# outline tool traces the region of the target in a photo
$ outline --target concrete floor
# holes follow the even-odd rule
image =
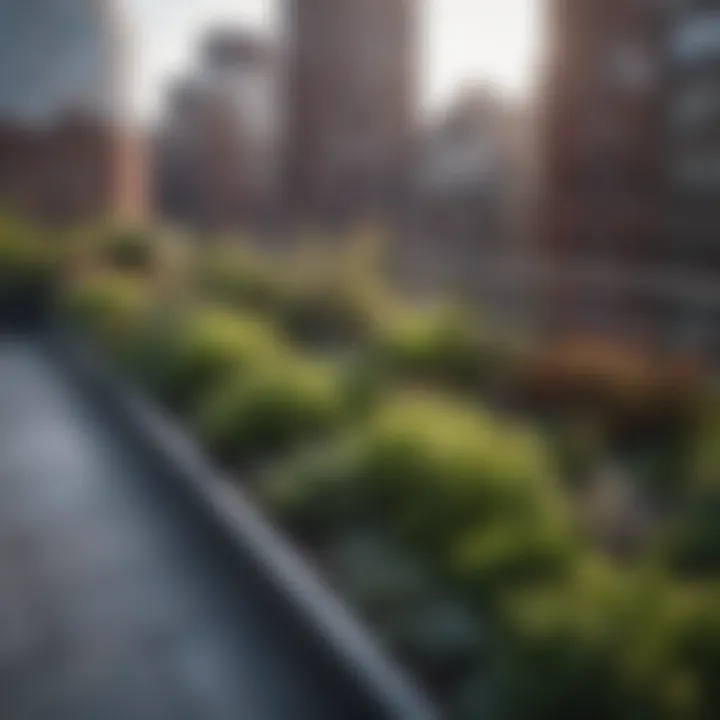
[[[376,718],[344,692],[267,597],[250,570],[246,576],[173,499],[173,491],[116,432],[97,407],[91,405],[30,339],[0,339],[0,719],[5,720],[163,719],[305,720]]]

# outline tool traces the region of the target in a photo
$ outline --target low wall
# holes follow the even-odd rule
[[[347,699],[347,713],[341,720],[430,720],[437,716],[422,692],[382,651],[366,629],[357,622],[277,529],[270,524],[237,487],[213,468],[196,444],[178,425],[111,368],[92,347],[67,329],[55,327],[45,332],[43,340],[48,352],[89,401],[101,407],[104,416],[117,427],[117,432],[151,463],[170,500],[179,502],[195,524],[200,525],[215,550],[224,556],[227,565],[248,583],[248,574],[252,575],[253,590],[262,592],[277,614],[284,631],[300,637],[308,650],[308,661],[315,663],[327,674],[328,691]]]

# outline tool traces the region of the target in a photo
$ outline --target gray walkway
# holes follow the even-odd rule
[[[326,669],[316,662],[263,593],[249,571],[247,580],[194,524],[140,458],[133,455],[111,427],[29,340],[0,340],[0,719],[7,720],[153,719],[318,720],[369,717],[336,687]]]

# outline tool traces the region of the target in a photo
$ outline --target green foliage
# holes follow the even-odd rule
[[[423,581],[459,597],[459,606],[470,611],[466,633],[483,638],[468,655],[459,635],[444,634],[444,613],[406,577],[390,582],[374,556],[354,579],[358,604],[371,608],[394,643],[440,673],[449,649],[479,666],[457,694],[462,719],[489,715],[500,718],[610,718],[624,720],[708,720],[719,716],[720,632],[716,613],[720,567],[719,414],[711,401],[697,414],[697,378],[691,371],[611,349],[572,347],[526,355],[524,350],[478,328],[473,318],[453,309],[409,310],[365,278],[307,257],[295,266],[233,249],[202,252],[194,287],[169,291],[162,272],[142,272],[153,265],[134,237],[103,259],[130,272],[80,279],[68,293],[64,307],[154,392],[189,419],[208,448],[229,463],[273,462],[257,491],[268,506],[295,535],[329,550],[354,531],[368,532],[402,558],[396,567],[422,568]],[[647,463],[648,491],[672,514],[662,551],[626,566],[601,558],[577,531],[561,479],[582,479],[619,435],[624,438],[639,426],[645,433],[624,459]],[[517,377],[533,409],[547,409],[552,423],[583,417],[549,436],[457,398],[460,393],[476,397]],[[31,231],[0,227],[0,268],[32,267],[35,241],[5,251],[3,239]],[[326,364],[300,355],[288,340],[340,342],[341,350]],[[404,617],[393,614],[409,592],[414,601]],[[441,630],[421,636],[432,619]],[[474,653],[481,643],[488,653],[479,661]]]
[[[361,288],[351,279],[329,267],[286,266],[277,260],[273,263],[267,258],[236,248],[214,250],[202,263],[199,270],[200,286],[210,297],[237,307],[261,312],[278,324],[289,336],[304,342],[328,342],[351,341],[367,336],[369,314],[364,302]]]
[[[338,488],[363,498],[361,505],[371,510],[372,516],[381,520],[390,533],[447,569],[451,564],[458,583],[469,586],[482,579],[478,568],[487,561],[498,571],[496,575],[489,571],[485,577],[490,584],[504,573],[515,576],[530,564],[538,568],[547,560],[547,567],[567,557],[568,522],[545,450],[539,438],[529,431],[505,424],[490,415],[439,398],[410,394],[388,401],[368,418],[349,443],[329,451],[328,458],[317,457],[297,470],[295,495],[289,490],[286,478],[285,494],[295,498],[294,512],[304,510],[313,514],[321,491],[335,492]]]
[[[105,263],[110,267],[123,272],[148,272],[154,268],[157,260],[156,253],[156,245],[157,239],[153,238],[148,231],[137,228],[116,228],[109,231],[102,242],[103,246],[102,250]]]
[[[715,390],[710,390],[710,397],[706,398],[702,405],[696,421],[693,426],[692,442],[688,460],[687,477],[693,488],[720,488],[720,403]]]
[[[497,602],[497,594],[563,577],[577,554],[573,543],[574,539],[560,523],[541,522],[537,519],[525,522],[515,518],[505,518],[486,524],[478,525],[461,538],[450,555],[451,571],[466,594],[482,604]]]
[[[669,560],[677,574],[695,578],[720,578],[720,487],[709,487],[693,492],[680,516],[672,522],[667,545]]]
[[[167,346],[170,351],[165,354],[166,366],[160,389],[162,396],[175,407],[187,411],[192,410],[213,388],[241,371],[248,371],[272,361],[282,347],[280,339],[266,323],[254,317],[228,313],[221,310],[200,308],[177,324],[174,336],[167,338]]]
[[[663,466],[652,473],[653,479],[662,478],[670,469],[673,473],[674,504],[663,546],[668,562],[678,575],[692,578],[712,580],[720,577],[720,410],[715,393],[712,389],[699,408],[694,422],[686,429],[681,446],[673,453],[671,463],[663,453]]]
[[[399,376],[414,380],[461,390],[477,390],[504,382],[512,376],[516,360],[514,347],[508,342],[482,333],[475,318],[458,309],[440,308],[436,309],[402,309],[388,310],[384,322],[378,324],[374,340],[375,346],[382,360]]]
[[[331,431],[343,416],[337,378],[331,368],[289,355],[267,360],[261,365],[249,366],[237,373],[227,382],[218,384],[214,391],[202,405],[198,414],[198,426],[201,437],[216,454],[227,460],[239,461],[264,457],[287,450],[301,443]]]
[[[717,609],[720,605],[720,587],[716,573],[714,581],[685,591],[685,605],[681,623],[675,642],[675,650],[680,660],[692,675],[695,695],[696,716],[705,720],[718,717],[720,710],[720,687],[717,680],[720,675],[720,614]]]
[[[338,364],[341,369],[341,391],[350,414],[357,418],[364,417],[373,412],[384,397],[395,392],[396,388],[396,382],[388,368],[372,352],[353,356],[349,359],[343,358]]]
[[[108,349],[119,353],[128,351],[130,347],[139,337],[152,305],[150,292],[146,285],[133,278],[117,275],[92,277],[75,286],[66,296],[63,303],[65,312],[77,322],[88,329],[97,340]]]
[[[279,267],[274,267],[266,259],[238,248],[219,247],[208,251],[200,260],[197,271],[198,283],[202,291],[210,298],[241,309],[258,311],[272,315],[278,312],[287,303],[288,281]]]
[[[44,234],[37,228],[29,224],[10,217],[0,217],[0,307],[7,311],[25,310],[31,312],[42,309],[48,304],[54,291],[61,269],[61,258],[58,247],[51,245]]]
[[[556,461],[562,475],[570,489],[584,484],[591,474],[607,456],[608,444],[602,422],[587,417],[574,417],[555,428],[550,434],[552,438]]]
[[[266,498],[284,521],[304,538],[327,538],[357,524],[374,526],[435,568],[436,573],[450,581],[475,608],[477,621],[493,629],[492,689],[494,716],[506,718],[634,718],[671,719],[712,717],[717,695],[709,675],[717,663],[717,636],[703,644],[696,607],[686,602],[683,590],[667,580],[638,571],[623,573],[593,553],[575,533],[545,446],[533,433],[466,406],[428,395],[404,394],[383,404],[359,426],[333,444],[304,453],[266,484]],[[483,685],[482,691],[463,686],[463,717],[475,717],[473,708],[487,708],[489,688]]]
[[[379,408],[369,423],[368,470],[369,481],[374,484],[380,503],[409,500],[408,515],[426,510],[432,515],[426,519],[419,516],[412,524],[422,533],[429,519],[440,532],[461,532],[463,515],[473,520],[503,512],[523,513],[542,497],[552,493],[552,476],[548,458],[540,438],[530,431],[512,425],[479,410],[438,396],[410,393],[389,401]]]
[[[562,584],[515,594],[505,600],[503,625],[505,629],[501,651],[504,657],[506,713],[508,717],[569,718],[573,717],[678,719],[701,717],[704,705],[697,692],[697,678],[691,665],[684,660],[680,649],[691,610],[682,591],[667,582],[665,578],[641,571],[626,576],[603,560],[586,558]]]
[[[288,294],[284,304],[280,310],[279,321],[292,337],[305,342],[351,342],[360,340],[366,337],[369,331],[369,323],[368,312],[357,289],[344,283],[343,278],[322,277],[297,279],[288,289]]]
[[[44,273],[51,262],[52,256],[49,246],[43,241],[43,237],[38,229],[26,223],[4,216],[0,221],[0,272],[7,273],[16,272],[22,275],[31,275],[40,272]]]
[[[320,542],[346,530],[367,516],[365,497],[360,479],[364,447],[357,434],[351,433],[317,446],[304,448],[279,466],[263,481],[263,497],[268,507],[297,537]]]

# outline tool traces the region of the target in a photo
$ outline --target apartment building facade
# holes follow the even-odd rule
[[[550,6],[550,49],[544,94],[539,257],[543,266],[547,326],[561,332],[585,332],[627,337],[661,346],[703,353],[720,352],[720,132],[720,4],[699,0],[554,0]]]
[[[408,169],[415,124],[419,6],[418,0],[288,0],[285,6],[286,58],[284,193],[287,206],[295,216],[306,220],[359,218],[389,211],[400,202]]]
[[[278,83],[276,51],[268,40],[242,28],[225,27],[211,30],[203,40],[198,66],[190,74],[175,84],[170,93],[158,140],[156,178],[158,205],[164,217],[188,225],[211,230],[228,230],[253,224],[271,211],[275,201],[277,183],[279,118],[277,103]]]
[[[6,0],[0,4],[0,204],[14,211],[51,222],[80,222],[100,216],[139,219],[145,212],[144,154],[140,135],[130,128],[124,71],[128,52],[126,31],[116,5],[108,0]]]

